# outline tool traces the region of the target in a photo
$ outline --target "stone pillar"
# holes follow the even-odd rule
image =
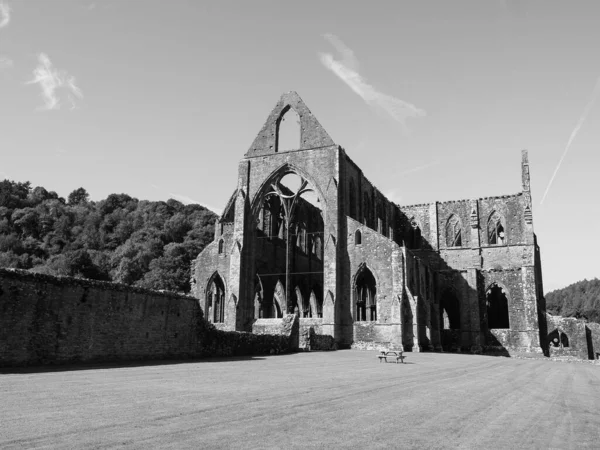
[[[467,300],[469,304],[470,318],[470,329],[471,352],[479,354],[483,351],[482,343],[484,343],[481,329],[480,308],[478,282],[478,271],[474,268],[468,268],[466,276],[468,295]]]
[[[528,351],[536,352],[537,353],[542,351],[539,336],[539,326],[537,305],[535,287],[535,267],[531,266],[524,266],[521,271],[522,275],[523,297],[523,313],[525,316],[522,322],[525,327],[525,333],[521,333],[522,337],[520,344],[521,347],[526,347]]]
[[[420,352],[421,350],[419,339],[418,318],[418,304],[419,298],[418,296],[414,296],[411,302],[409,298],[412,312],[413,340],[413,345],[412,352]]]
[[[238,174],[238,185],[235,202],[234,221],[234,227],[232,239],[233,244],[231,249],[230,258],[228,288],[229,292],[226,293],[225,299],[233,300],[234,306],[230,302],[225,312],[225,321],[227,329],[234,330],[242,330],[243,324],[243,317],[238,317],[240,311],[239,302],[244,302],[248,299],[242,295],[250,295],[246,292],[243,292],[246,281],[244,277],[244,262],[243,257],[244,251],[247,205],[247,189],[249,161],[244,160],[240,162]]]

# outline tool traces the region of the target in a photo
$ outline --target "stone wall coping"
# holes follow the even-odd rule
[[[0,278],[12,279],[26,281],[39,281],[56,285],[77,285],[86,288],[92,287],[107,290],[123,291],[133,293],[146,294],[168,298],[175,298],[183,300],[189,300],[197,302],[197,299],[191,296],[171,291],[156,290],[128,285],[127,284],[95,280],[65,276],[57,276],[37,273],[21,269],[5,268],[0,268]]]

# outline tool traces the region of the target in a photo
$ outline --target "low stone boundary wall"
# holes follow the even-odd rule
[[[20,270],[0,269],[0,367],[57,364],[99,361],[167,359],[183,359],[216,356],[237,356],[288,352],[298,348],[298,321],[293,315],[279,320],[279,329],[270,334],[267,326],[261,333],[255,334],[219,330],[204,319],[203,313],[196,298],[169,292],[161,292],[114,283],[66,277],[57,277]]]

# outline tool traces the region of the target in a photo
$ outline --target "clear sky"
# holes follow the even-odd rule
[[[296,90],[336,143],[342,146],[380,190],[399,205],[517,193],[520,189],[520,149],[528,148],[531,166],[534,225],[542,251],[545,292],[599,274],[600,239],[598,232],[600,105],[595,103],[600,66],[600,2],[596,1],[322,1],[160,1],[108,0],[96,1],[0,0],[0,178],[30,182],[66,196],[77,187],[85,187],[95,201],[121,191],[141,199],[196,201],[218,211],[223,208],[236,185],[237,166],[283,91]]]

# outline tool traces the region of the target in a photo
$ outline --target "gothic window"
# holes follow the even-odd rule
[[[356,210],[356,194],[354,181],[351,178],[349,186],[349,213],[350,217],[357,219]]]
[[[370,220],[370,201],[368,193],[365,192],[363,196],[363,224],[367,226],[369,226]]]
[[[441,317],[440,319],[443,329],[460,329],[460,308],[459,301],[455,293],[450,289],[446,289],[442,294],[440,304],[440,313]]]
[[[563,332],[555,328],[548,336],[548,341],[549,345],[553,347],[560,348],[569,347],[569,340],[567,335]]]
[[[206,293],[205,314],[209,321],[215,323],[220,323],[224,322],[224,316],[225,294],[224,284],[218,273],[215,273],[209,282]]]
[[[409,236],[408,242],[409,248],[414,249],[421,249],[421,241],[422,239],[420,226],[419,225],[415,218],[411,218],[410,224],[408,232]]]
[[[220,239],[218,245],[218,252],[219,254],[223,254],[224,252],[224,240],[222,239]]]
[[[322,290],[319,285],[314,285],[311,291],[310,296],[310,318],[322,318],[322,305],[323,307],[322,301],[320,298]]]
[[[356,312],[355,321],[377,321],[376,298],[376,285],[374,277],[371,271],[367,268],[363,268],[357,278],[354,291],[356,302]]]
[[[362,236],[361,231],[357,229],[355,233],[355,245],[361,245],[362,243]]]
[[[282,112],[282,114],[277,122],[276,129],[276,152],[291,150],[296,150],[300,149],[301,139],[301,132],[300,119],[296,111],[288,105]]]
[[[456,215],[451,215],[446,225],[446,243],[447,247],[462,247],[462,236],[461,223],[459,219]]]
[[[508,298],[503,288],[494,283],[488,289],[486,293],[486,299],[488,328],[490,329],[506,329],[510,328],[509,321]]]
[[[490,215],[488,222],[488,241],[489,245],[505,245],[507,241],[506,240],[505,229],[504,222],[501,216],[495,211]]]

